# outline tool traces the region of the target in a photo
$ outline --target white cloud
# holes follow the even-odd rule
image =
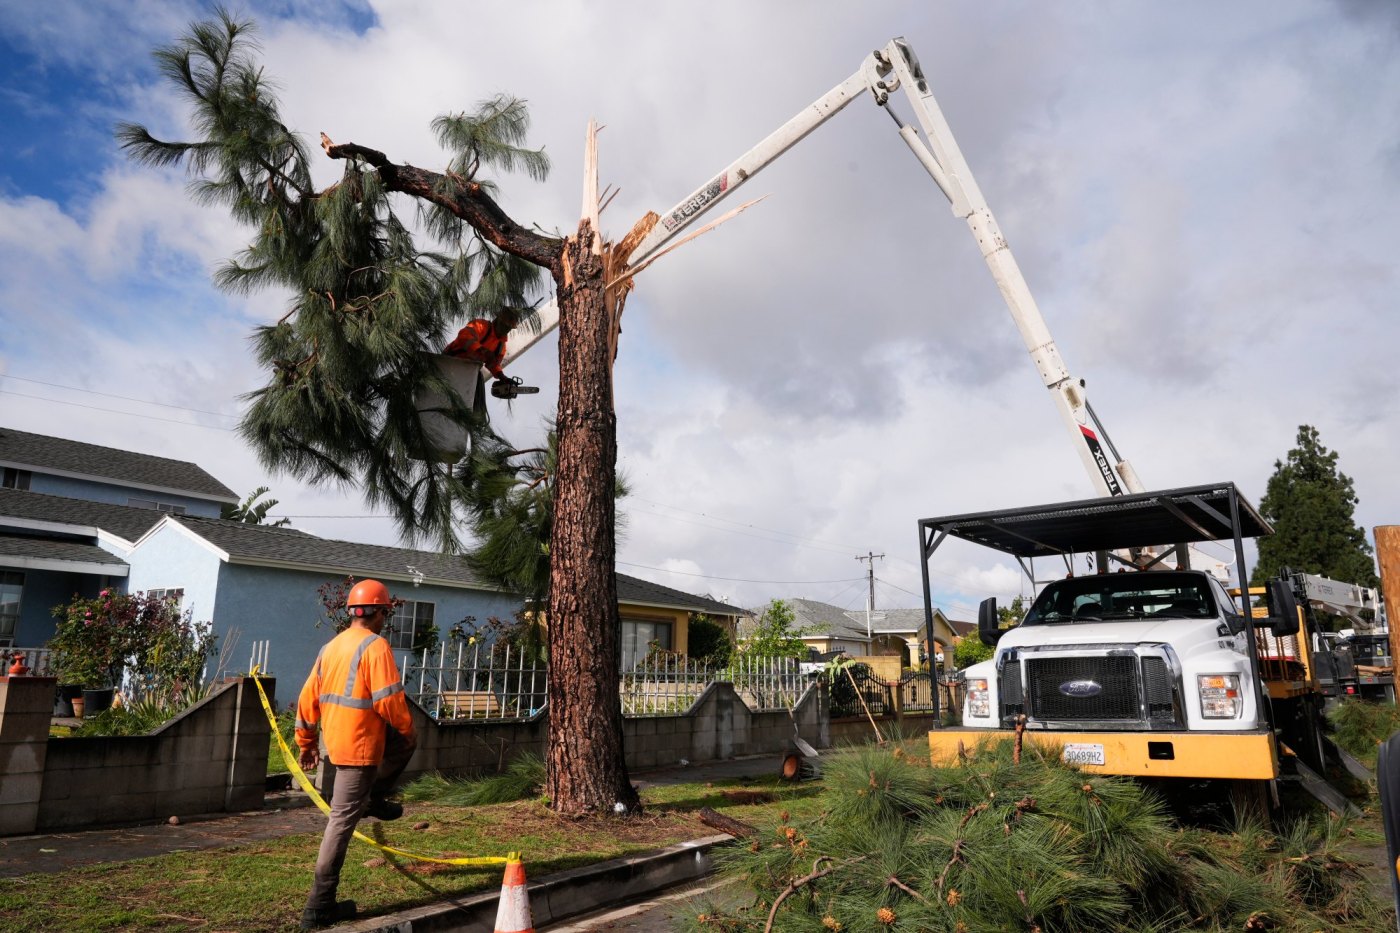
[[[603,179],[623,188],[603,220],[616,235],[643,212],[671,205],[854,69],[867,52],[897,33],[909,38],[1073,371],[1086,379],[1097,411],[1150,487],[1234,479],[1255,499],[1301,423],[1315,424],[1357,484],[1363,526],[1400,521],[1391,467],[1400,457],[1400,380],[1385,355],[1398,337],[1394,314],[1400,67],[1393,28],[1358,5],[1297,1],[1166,8],[1137,5],[824,4],[798,18],[788,5],[721,3],[651,7],[603,3],[434,5],[375,2],[376,24],[364,29],[364,7],[251,5],[290,126],[383,149],[394,160],[441,166],[429,120],[503,90],[530,99],[534,138],[555,160],[548,184],[508,179],[503,204],[516,218],[567,231],[576,224],[583,125],[598,117]],[[969,234],[897,139],[888,117],[862,99],[750,183],[738,197],[772,194],[763,204],[645,271],[628,307],[617,376],[621,462],[633,486],[621,559],[665,571],[623,571],[750,606],[787,594],[863,606],[862,553],[879,552],[877,598],[888,605],[918,604],[917,518],[1086,496],[1092,491]],[[11,374],[232,414],[259,378],[245,348],[249,325],[280,315],[280,294],[232,300],[208,287],[208,272],[247,237],[219,211],[190,203],[181,177],[132,168],[111,149],[95,152],[84,192],[61,204],[18,190],[0,196],[0,368]],[[103,92],[76,120],[96,139],[118,118],[144,122],[166,136],[183,133],[188,116],[145,66],[151,44],[173,40],[196,6],[144,3],[144,17],[126,17],[127,4],[69,3],[36,20],[17,4],[0,5],[0,33],[44,68],[86,67]],[[0,424],[197,460],[241,493],[268,482],[290,514],[363,514],[354,497],[266,475],[235,435],[0,395]],[[1020,593],[1014,566],[954,547],[935,561],[934,588],[956,618],[972,619],[979,596]],[[528,440],[553,407],[555,342],[548,339],[514,368],[545,391],[497,417],[512,436]],[[372,518],[299,519],[317,533],[392,542],[392,523]],[[230,420],[141,406],[142,413],[227,426]],[[72,402],[132,410],[118,400],[43,390]],[[317,182],[331,182],[342,166],[316,155]],[[42,394],[10,379],[0,389]]]

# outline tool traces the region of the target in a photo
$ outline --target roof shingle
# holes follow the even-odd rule
[[[0,487],[0,526],[6,517],[101,529],[133,543],[165,516],[164,512],[86,500],[63,497]]]
[[[0,428],[0,463],[37,471],[54,470],[143,487],[164,489],[222,502],[237,502],[236,494],[195,463],[4,428]]]

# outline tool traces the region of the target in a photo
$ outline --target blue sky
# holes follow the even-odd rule
[[[1400,523],[1400,379],[1393,364],[1400,167],[1400,6],[1323,0],[1161,3],[907,2],[787,5],[580,3],[445,3],[243,3],[260,25],[264,60],[294,129],[384,149],[395,160],[440,167],[430,119],[504,90],[530,100],[534,138],[555,160],[548,183],[509,179],[503,206],[517,218],[559,230],[577,223],[583,124],[599,119],[603,181],[623,188],[603,222],[616,235],[645,210],[667,208],[853,70],[869,50],[900,34],[912,44],[1073,372],[1087,379],[1094,406],[1149,487],[1235,479],[1254,500],[1302,423],[1314,424],[1357,484],[1362,525]],[[916,518],[1090,495],[1092,490],[972,241],[874,107],[858,102],[750,183],[766,202],[645,271],[629,304],[617,374],[622,463],[633,484],[622,570],[746,605],[796,595],[861,608],[860,554],[885,552],[876,600],[891,607],[917,604]],[[197,461],[239,492],[267,483],[299,526],[320,534],[393,543],[391,523],[368,515],[353,490],[309,488],[294,477],[268,475],[233,433],[242,394],[261,383],[245,342],[253,325],[280,317],[284,295],[220,295],[209,274],[247,239],[220,211],[191,203],[182,173],[134,167],[115,150],[110,127],[126,119],[178,136],[188,114],[154,72],[149,53],[211,7],[174,1],[0,3],[0,425]],[[973,552],[949,552],[934,573],[951,615],[967,618],[981,594],[1018,592],[1015,574]],[[547,340],[514,366],[545,392],[497,418],[509,435],[528,442],[554,403],[553,343]],[[340,168],[322,159],[312,167],[326,184]]]

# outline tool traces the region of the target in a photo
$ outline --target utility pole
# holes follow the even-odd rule
[[[868,562],[868,596],[866,612],[867,634],[868,639],[873,638],[871,620],[871,614],[874,609],[874,583],[873,560],[884,558],[885,554],[876,555],[869,551],[866,556],[856,556],[855,560]]]

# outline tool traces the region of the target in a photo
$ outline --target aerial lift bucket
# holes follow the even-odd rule
[[[467,454],[470,442],[468,431],[445,414],[444,410],[450,409],[450,400],[445,393],[424,389],[415,399],[415,405],[425,435],[438,462],[455,463]],[[425,354],[443,377],[452,387],[467,407],[476,407],[480,400],[481,390],[484,383],[483,368],[480,364],[438,354]]]

